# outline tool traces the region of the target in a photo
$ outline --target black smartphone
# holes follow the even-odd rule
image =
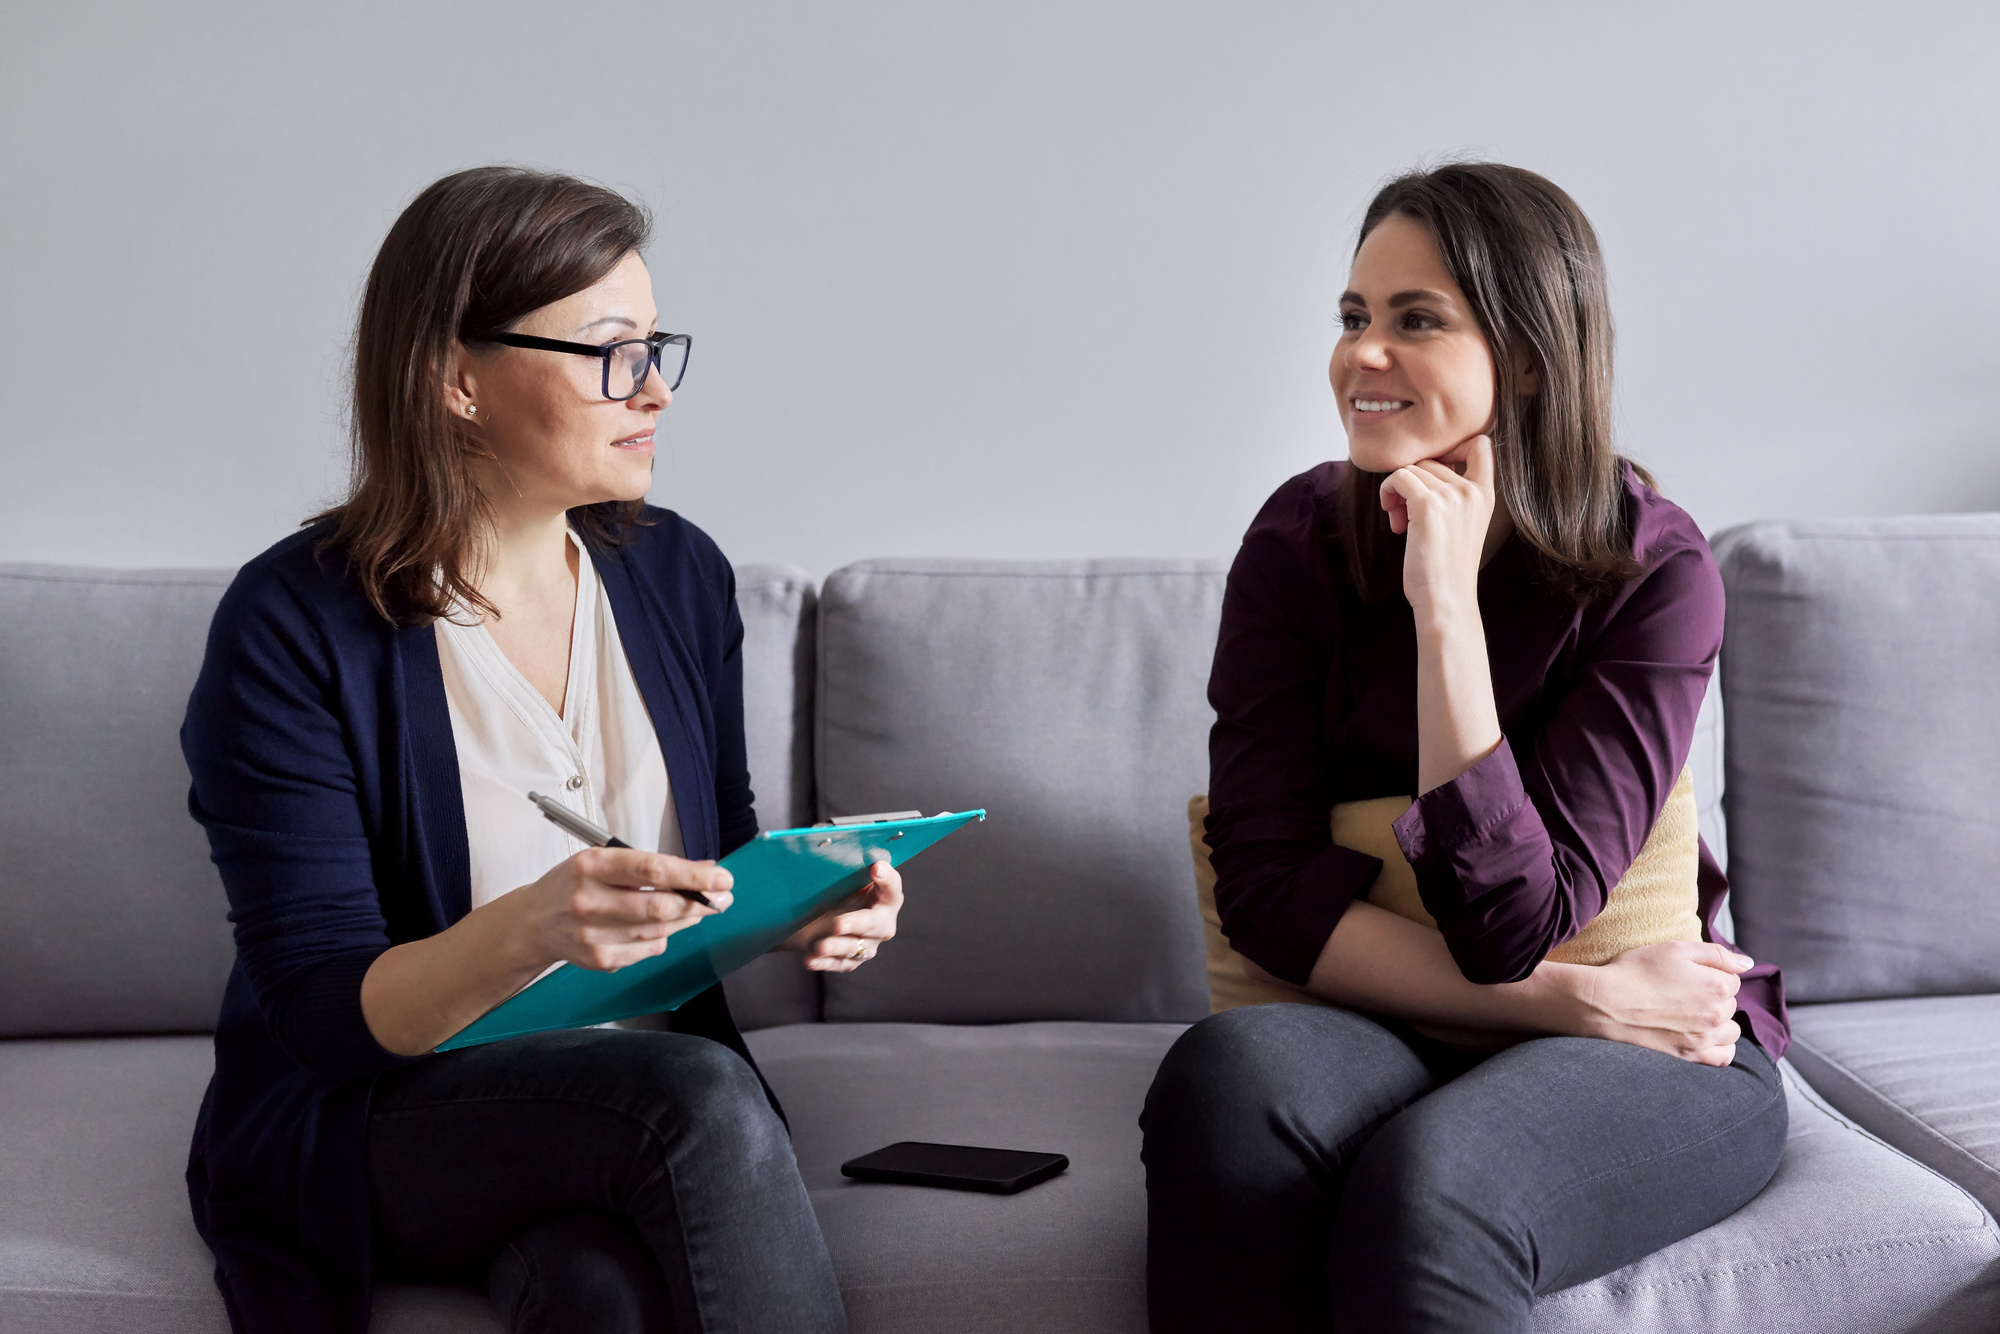
[[[1070,1166],[1066,1156],[1058,1154],[909,1141],[903,1141],[842,1163],[842,1174],[859,1180],[921,1185],[1005,1194],[1015,1193],[1053,1177]]]

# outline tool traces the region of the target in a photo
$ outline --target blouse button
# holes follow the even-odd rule
[[[565,786],[568,790],[575,791],[583,787],[584,779],[582,775],[574,775],[567,779]]]

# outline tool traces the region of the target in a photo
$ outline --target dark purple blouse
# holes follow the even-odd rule
[[[1625,502],[1643,575],[1583,609],[1539,580],[1526,545],[1511,538],[1480,573],[1479,598],[1503,740],[1496,751],[1453,781],[1423,795],[1394,827],[1424,900],[1465,977],[1480,984],[1516,981],[1593,919],[1635,858],[1687,761],[1699,709],[1722,641],[1725,592],[1705,538],[1690,517],[1626,470]],[[1283,484],[1251,524],[1229,575],[1208,698],[1215,709],[1207,833],[1218,878],[1214,896],[1224,930],[1237,950],[1275,975],[1302,985],[1343,912],[1372,885],[1381,862],[1330,842],[1329,809],[1338,802],[1414,793],[1417,773],[1416,641],[1412,609],[1400,595],[1366,606],[1345,574],[1341,544],[1318,531],[1347,465],[1327,462]],[[1762,961],[1742,979],[1739,1022],[1775,1059],[1789,1046],[1781,976]],[[1704,843],[1700,850],[1699,911],[1709,940],[1728,882]]]

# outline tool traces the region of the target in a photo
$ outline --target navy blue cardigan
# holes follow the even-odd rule
[[[358,1003],[362,976],[386,948],[442,931],[470,911],[468,845],[457,762],[433,626],[391,624],[372,609],[339,554],[319,555],[326,525],[283,540],[242,568],[217,609],[180,738],[192,779],[190,810],[205,829],[228,896],[237,949],[215,1035],[216,1067],[196,1125],[186,1177],[197,1226],[217,1257],[217,1275],[235,1330],[362,1334],[370,1312],[370,1232],[365,1150],[368,1103],[376,1074],[406,1061],[375,1042]],[[720,857],[756,833],[743,734],[741,628],[731,567],[709,537],[673,513],[649,508],[623,549],[588,544],[665,759],[689,858]],[[717,986],[675,1014],[674,1028],[715,1038],[750,1059]]]

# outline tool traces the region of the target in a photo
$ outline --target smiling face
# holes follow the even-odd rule
[[[560,511],[587,504],[643,498],[651,484],[656,419],[672,398],[657,372],[650,373],[636,397],[614,402],[602,396],[602,361],[564,352],[489,346],[461,350],[450,397],[454,410],[473,426],[490,459],[480,461],[481,486],[490,502],[504,509],[524,505]],[[657,316],[648,269],[636,252],[630,254],[593,286],[535,310],[515,323],[510,332],[596,345],[644,336],[656,330]]]
[[[1343,332],[1328,369],[1355,466],[1381,474],[1446,454],[1471,438],[1492,429],[1495,415],[1495,366],[1490,347],[1425,222],[1393,213],[1371,230],[1358,249],[1341,305]]]

